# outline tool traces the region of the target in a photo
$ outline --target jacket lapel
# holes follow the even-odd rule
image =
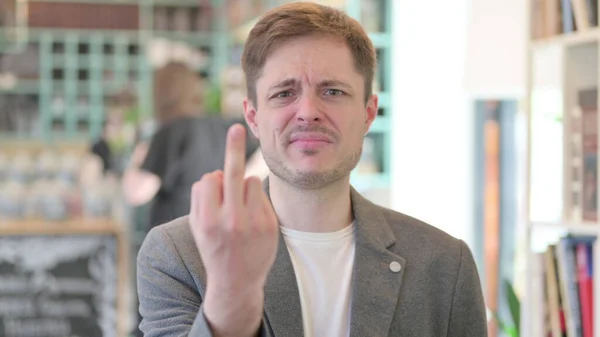
[[[352,204],[356,228],[356,246],[354,266],[353,293],[351,312],[351,337],[388,336],[390,328],[396,309],[406,262],[403,258],[388,250],[396,241],[394,234],[384,218],[380,208],[363,198],[359,193],[352,189]]]
[[[351,328],[350,337],[388,336],[398,302],[402,279],[406,263],[404,259],[388,250],[397,240],[379,208],[360,195],[356,190],[352,189],[351,196],[356,229],[355,236],[356,245],[355,254],[351,311]],[[268,323],[274,336],[304,336],[300,299],[295,272],[283,237],[280,233],[278,250],[275,262],[267,278],[265,289],[265,311]],[[401,268],[398,272],[392,271],[390,265],[393,261],[399,263]],[[269,184],[267,179],[264,183],[264,189],[269,197]]]
[[[267,281],[265,287],[265,312],[268,323],[272,330],[273,336],[303,336],[303,324],[300,298],[294,269],[282,234],[280,234],[278,249],[275,261],[267,277]],[[265,192],[269,195],[268,180],[265,180],[264,185]]]
[[[282,235],[280,235],[279,246],[275,262],[268,276],[265,288],[265,310],[266,316],[274,336],[303,336],[303,324],[301,307],[299,293],[297,283],[293,266]]]

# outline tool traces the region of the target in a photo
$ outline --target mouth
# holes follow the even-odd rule
[[[291,135],[289,143],[292,144],[298,143],[303,144],[308,144],[329,143],[333,143],[333,139],[325,134],[316,132],[299,132]]]

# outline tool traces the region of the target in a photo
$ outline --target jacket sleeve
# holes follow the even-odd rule
[[[461,249],[460,264],[454,290],[447,337],[487,337],[487,326],[486,309],[479,276],[475,262],[471,252],[467,245],[461,240]]]
[[[142,318],[140,329],[146,337],[182,337],[186,336],[201,337],[213,337],[202,310],[202,298],[190,274],[167,231],[160,226],[152,229],[146,237],[137,257],[137,280],[140,314]],[[269,337],[264,320],[258,336],[262,337]]]

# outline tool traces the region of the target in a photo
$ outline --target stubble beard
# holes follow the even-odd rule
[[[291,168],[282,161],[280,156],[274,153],[266,152],[262,153],[264,159],[271,172],[280,179],[295,187],[303,189],[320,189],[336,182],[348,176],[357,165],[360,159],[362,151],[362,143],[361,141],[358,150],[342,159],[340,163],[333,169],[320,172],[313,172],[296,169]],[[318,155],[318,151],[314,150],[304,150],[302,153],[307,156],[311,156]]]

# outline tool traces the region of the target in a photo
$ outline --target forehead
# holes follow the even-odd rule
[[[263,67],[261,75],[257,82],[257,87],[266,86],[284,79],[292,78],[313,81],[317,81],[324,78],[347,82],[348,84],[361,83],[362,77],[356,70],[351,52],[347,45],[339,39],[326,36],[304,36],[291,39],[276,47],[268,57]]]

